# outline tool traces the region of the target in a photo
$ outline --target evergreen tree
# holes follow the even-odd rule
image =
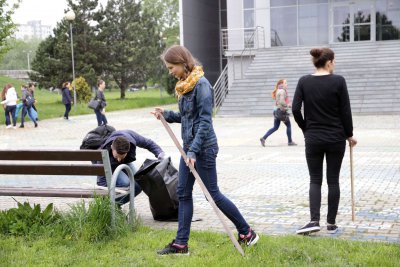
[[[121,91],[121,99],[125,99],[125,91],[131,83],[136,83],[145,84],[160,64],[159,56],[164,47],[161,41],[160,34],[157,27],[157,21],[145,10],[143,10],[141,3],[133,0],[109,0],[107,6],[102,12],[102,17],[98,26],[99,32],[98,37],[103,43],[105,68],[106,72],[116,83]]]

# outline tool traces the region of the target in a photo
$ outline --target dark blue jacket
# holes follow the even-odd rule
[[[131,130],[119,130],[112,133],[104,142],[99,149],[108,149],[111,166],[113,173],[117,167],[121,164],[125,164],[130,163],[136,160],[136,146],[141,148],[146,149],[155,155],[155,157],[163,157],[164,152],[155,142],[150,139],[146,138],[135,132]],[[120,163],[115,159],[112,154],[111,143],[118,137],[125,137],[130,143],[130,149],[125,158]],[[98,177],[97,184],[101,186],[106,186],[107,185],[105,177]]]
[[[213,102],[213,89],[208,80],[203,76],[197,83],[194,89],[190,92],[180,97],[179,102],[179,112],[168,111],[164,111],[164,116],[167,122],[176,122],[181,123],[181,133],[183,141],[183,146],[186,151],[188,157],[196,159],[196,155],[200,155],[200,152],[206,148],[217,145],[217,138],[214,131],[212,122]]]
[[[69,89],[66,87],[64,88],[62,88],[62,102],[64,105],[67,104],[71,104],[72,102],[72,100]]]

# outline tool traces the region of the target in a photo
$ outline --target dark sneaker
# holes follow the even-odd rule
[[[39,126],[38,125],[36,122],[34,125],[35,128]]]
[[[287,144],[289,145],[287,146],[297,146],[297,143],[293,142],[291,142]]]
[[[188,246],[188,245],[181,246],[174,243],[175,240],[172,241],[172,242],[167,245],[164,249],[157,251],[157,254],[161,256],[168,255],[189,255]]]
[[[261,138],[260,139],[261,144],[264,148],[265,146],[265,139]]]
[[[308,223],[301,228],[296,231],[296,234],[302,234],[306,235],[311,233],[320,231],[320,227],[319,222],[313,222],[313,221]]]
[[[20,125],[19,128],[24,128],[24,125]]]
[[[327,228],[328,233],[333,234],[335,234],[338,230],[338,229],[337,225],[333,224],[329,224],[328,223]]]
[[[250,232],[246,235],[239,234],[239,236],[238,240],[239,244],[244,244],[248,246],[252,246],[256,244],[258,242],[259,238],[259,236],[251,229],[250,228]]]

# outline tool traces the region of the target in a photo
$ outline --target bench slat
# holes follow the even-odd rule
[[[8,187],[0,187],[0,196],[20,196],[43,197],[59,197],[82,198],[89,198],[93,197],[97,195],[108,195],[108,190],[96,189],[91,189],[69,188],[30,188]]]
[[[36,151],[30,150],[0,150],[0,160],[36,160],[67,161],[90,161],[95,160],[102,161],[101,150],[34,150]]]
[[[33,165],[23,164],[8,164],[0,163],[0,174],[15,174],[38,175],[78,175],[87,176],[104,175],[104,166],[101,164],[95,164],[97,165],[89,164],[42,164]]]

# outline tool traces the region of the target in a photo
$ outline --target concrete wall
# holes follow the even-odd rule
[[[207,77],[211,84],[214,84],[222,71],[220,59],[221,58],[219,16],[220,16],[219,7],[219,1],[213,0],[181,0],[180,3],[181,31],[181,44],[188,48],[192,53],[202,64],[204,68],[206,77]]]

